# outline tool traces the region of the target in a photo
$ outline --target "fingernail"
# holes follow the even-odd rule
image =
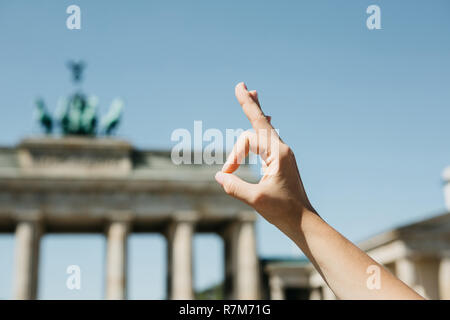
[[[245,89],[246,90],[248,90],[246,85],[245,82],[242,82]]]
[[[218,183],[222,185],[223,185],[224,177],[225,179],[225,174],[222,172],[220,171],[216,173],[215,178]]]

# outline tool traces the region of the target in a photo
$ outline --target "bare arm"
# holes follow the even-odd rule
[[[216,174],[216,179],[223,187],[226,193],[250,205],[267,220],[276,226],[291,239],[295,242],[310,260],[338,298],[343,299],[424,299],[394,276],[330,226],[319,216],[311,205],[304,189],[293,152],[287,145],[283,143],[260,108],[256,91],[248,91],[245,84],[241,83],[236,86],[236,96],[253,127],[255,132],[245,132],[238,140],[222,170]],[[258,184],[249,184],[232,173],[237,169],[244,158],[248,155],[249,151],[259,154],[265,164],[263,176]],[[366,272],[369,267],[379,270],[380,280],[380,289],[372,288],[367,285],[367,280],[370,275]]]

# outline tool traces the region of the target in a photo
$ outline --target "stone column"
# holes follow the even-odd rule
[[[15,233],[15,272],[14,295],[14,299],[37,299],[38,275],[39,255],[40,243],[40,239],[42,232],[42,226],[39,219],[26,219],[18,222]]]
[[[429,299],[435,300],[439,300],[439,272],[440,260],[435,257],[424,257],[418,261],[417,265],[419,276],[419,284],[424,296]]]
[[[127,241],[130,225],[130,220],[118,220],[116,221],[111,221],[107,227],[106,233],[107,237],[106,275],[106,299],[115,300],[119,300],[126,299],[127,295]]]
[[[319,288],[312,288],[310,293],[309,300],[322,300],[322,292],[321,287],[317,287]]]
[[[406,257],[398,260],[395,267],[397,275],[397,277],[421,295],[428,299],[439,299],[438,271],[439,267],[438,260],[432,257],[422,257],[410,258]]]
[[[450,300],[450,256],[443,256],[440,262],[439,271],[439,298],[442,300]]]
[[[257,253],[255,233],[255,228],[256,214],[252,211],[246,211],[240,213],[238,218],[227,226],[223,233],[225,245],[225,297],[228,299],[260,299],[260,283],[259,263]]]
[[[336,297],[332,290],[326,284],[322,287],[323,299],[324,300],[336,300]]]
[[[404,257],[399,259],[395,262],[395,264],[396,276],[402,281],[409,286],[414,289],[415,286],[417,282],[416,270],[414,262],[411,258]]]
[[[188,299],[194,299],[193,280],[192,241],[195,225],[197,218],[196,212],[190,211],[182,211],[176,213],[169,225],[166,232],[168,253],[168,277],[167,281],[168,295],[169,299],[175,300]]]
[[[269,283],[270,297],[271,300],[284,300],[285,298],[283,283],[282,279],[277,275],[271,275],[269,279]]]

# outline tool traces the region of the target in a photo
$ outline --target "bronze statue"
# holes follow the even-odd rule
[[[97,133],[98,119],[97,115],[98,99],[94,96],[87,97],[79,90],[67,99],[62,99],[59,104],[56,119],[63,135],[74,135],[95,136]],[[122,116],[123,102],[119,99],[115,99],[112,103],[110,108],[106,115],[102,118],[100,130],[100,134],[111,135],[119,125]],[[51,134],[53,129],[53,118],[47,110],[42,99],[36,100],[37,117],[46,134]],[[81,83],[82,78],[82,74],[85,67],[85,63],[81,61],[77,62],[71,60],[68,65],[72,72],[72,79],[75,84]]]
[[[37,118],[40,123],[44,129],[46,134],[50,134],[52,132],[53,126],[53,120],[51,116],[47,110],[43,99],[38,98],[36,101],[36,112]]]

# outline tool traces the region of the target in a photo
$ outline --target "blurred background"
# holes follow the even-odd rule
[[[14,1],[0,0],[0,146],[13,149],[23,138],[41,136],[42,130],[33,115],[35,98],[43,96],[50,111],[54,112],[59,99],[74,92],[66,64],[69,59],[84,60],[87,66],[81,87],[86,94],[95,94],[99,99],[99,113],[105,114],[113,98],[120,97],[124,100],[123,118],[115,136],[141,150],[169,150],[175,145],[170,136],[177,127],[193,131],[194,120],[201,120],[205,129],[249,128],[249,124],[234,96],[234,86],[240,81],[257,90],[264,112],[272,117],[272,123],[295,152],[302,177],[312,203],[321,216],[350,240],[366,245],[369,251],[402,238],[372,238],[401,226],[421,227],[416,222],[425,221],[428,226],[449,225],[444,201],[442,172],[450,162],[450,107],[450,41],[449,2],[445,0],[425,1],[383,1],[379,0],[325,1],[101,1],[66,0]],[[101,234],[46,234],[40,244],[38,299],[102,299],[104,295],[105,237]],[[130,234],[128,245],[128,299],[166,299],[167,283],[166,240],[159,234]],[[256,223],[257,254],[262,264],[262,278],[276,275],[272,283],[283,282],[283,271],[276,272],[276,267],[309,270],[301,252],[277,229],[259,217]],[[224,251],[221,240],[216,234],[194,235],[193,247],[194,290],[203,297],[217,297],[208,293],[224,281]],[[0,299],[13,299],[15,234],[7,232],[0,234]],[[67,265],[79,265],[82,272],[82,290],[67,290]],[[81,8],[81,30],[70,30],[66,27],[67,7],[73,4]],[[374,4],[381,8],[381,30],[369,30],[366,25],[368,6]],[[300,280],[273,298],[311,298],[312,292],[292,291],[303,284]],[[426,293],[428,286],[419,282],[418,289]],[[269,279],[263,279],[269,296]],[[449,227],[441,238],[448,239]],[[317,298],[327,298],[322,291]],[[450,247],[440,247],[442,253]]]

